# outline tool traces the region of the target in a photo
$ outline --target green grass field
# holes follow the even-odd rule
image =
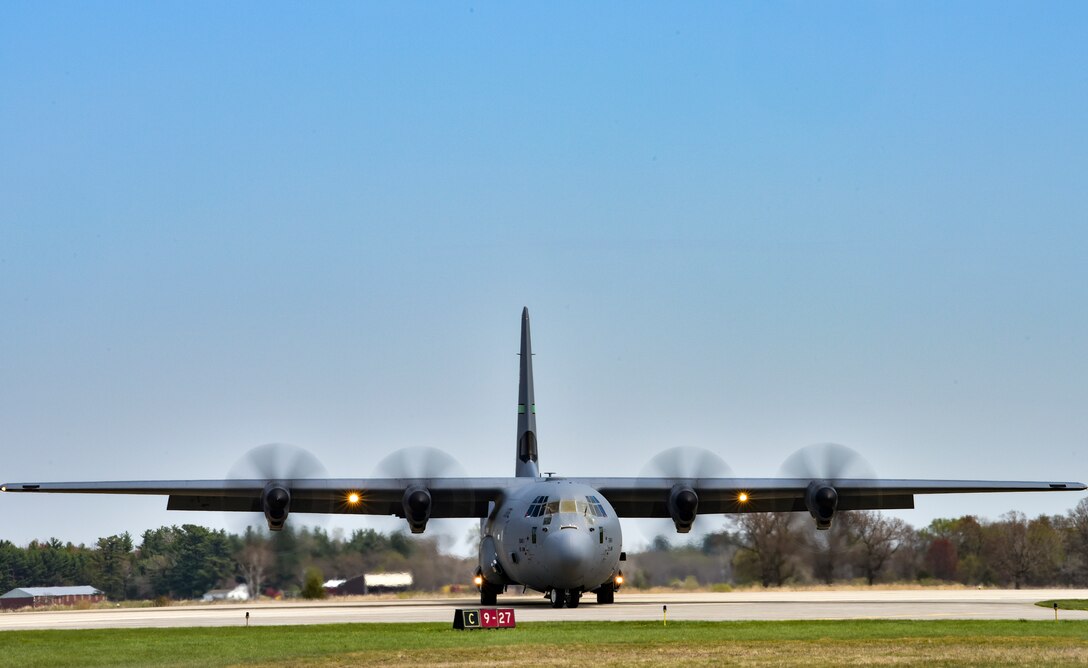
[[[428,667],[482,665],[494,666],[637,665],[807,665],[1088,665],[1088,621],[868,621],[758,622],[675,622],[664,628],[660,623],[626,622],[565,622],[524,624],[513,630],[453,631],[445,624],[357,624],[308,626],[38,631],[0,631],[0,653],[6,666],[204,666],[257,665],[352,666],[407,665]]]
[[[1088,600],[1084,599],[1054,599],[1038,602],[1036,605],[1047,608],[1053,608],[1054,604],[1057,603],[1059,610],[1088,610]]]

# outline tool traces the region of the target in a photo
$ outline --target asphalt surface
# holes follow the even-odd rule
[[[605,621],[662,620],[663,606],[667,606],[668,621],[701,620],[887,619],[1054,619],[1054,611],[1033,605],[1037,601],[1055,598],[1088,599],[1088,589],[1072,590],[870,590],[644,594],[619,592],[614,605],[597,605],[591,595],[576,609],[553,609],[540,595],[502,596],[498,607],[514,607],[517,622],[592,620]],[[320,602],[264,602],[253,604],[230,604],[180,605],[158,608],[123,608],[82,611],[21,611],[0,613],[0,630],[212,626],[245,625],[248,611],[250,626],[382,622],[452,622],[455,608],[480,607],[476,598],[453,598],[398,600],[331,600]],[[1059,611],[1060,618],[1088,620],[1088,611]]]

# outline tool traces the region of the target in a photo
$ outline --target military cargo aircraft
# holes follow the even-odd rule
[[[698,515],[781,511],[808,512],[819,530],[829,529],[837,511],[913,508],[916,494],[1086,490],[1084,483],[1047,481],[901,480],[849,477],[831,467],[805,466],[796,477],[768,478],[705,477],[708,473],[697,469],[684,475],[583,478],[542,476],[539,467],[529,316],[527,307],[522,313],[515,477],[484,478],[423,475],[374,478],[319,478],[271,474],[245,479],[107,482],[6,483],[0,491],[15,492],[165,495],[169,510],[262,512],[271,531],[281,530],[291,513],[394,515],[405,519],[412,533],[423,533],[431,518],[480,518],[482,534],[475,579],[483,605],[495,605],[497,596],[511,586],[529,587],[550,597],[553,607],[576,607],[584,593],[594,593],[598,603],[610,604],[622,583],[621,562],[625,560],[619,517],[671,519],[677,533],[688,533]],[[816,458],[839,459],[842,451],[826,447]],[[801,462],[813,455],[799,452]]]

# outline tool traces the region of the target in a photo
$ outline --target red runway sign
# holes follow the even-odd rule
[[[514,610],[510,608],[482,608],[480,609],[456,609],[453,624],[453,629],[516,628]]]

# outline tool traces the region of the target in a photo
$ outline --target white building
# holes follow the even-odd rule
[[[226,600],[227,601],[245,601],[249,600],[249,596],[248,587],[244,584],[240,584],[232,589],[224,589],[210,590],[203,595],[202,601],[207,602]]]

